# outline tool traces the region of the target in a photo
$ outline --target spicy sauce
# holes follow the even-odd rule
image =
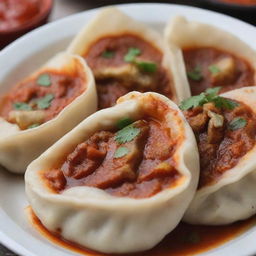
[[[86,88],[84,88],[84,80],[80,77],[79,72],[73,74],[65,72],[55,71],[48,70],[50,71],[45,71],[34,78],[20,83],[10,90],[7,94],[2,96],[0,102],[0,115],[9,122],[16,123],[16,122],[12,117],[12,113],[24,113],[26,110],[30,115],[34,112],[38,115],[42,112],[42,119],[39,124],[49,121],[59,114],[59,112],[69,104],[77,97],[81,95]],[[27,129],[18,123],[21,129]]]
[[[221,93],[231,90],[236,89],[247,86],[253,86],[255,82],[254,81],[254,73],[253,69],[247,61],[242,59],[235,56],[230,53],[214,48],[208,47],[202,47],[200,48],[191,48],[183,49],[183,54],[188,78],[192,95],[197,95],[211,87],[216,87],[221,86],[222,88],[220,92]],[[221,70],[220,66],[223,66],[223,61],[221,64],[221,60],[223,60],[227,63],[224,63],[226,71]]]
[[[235,238],[256,224],[256,217],[252,217],[244,221],[240,221],[226,226],[207,226],[191,225],[183,223],[182,222],[156,246],[153,249],[143,252],[127,254],[121,254],[120,256],[170,256],[191,256],[211,250]],[[51,232],[45,228],[29,206],[27,209],[29,219],[32,224],[42,235],[55,244],[72,251],[87,256],[106,256],[111,254],[107,254],[96,252],[69,241],[62,238],[60,234]]]
[[[160,122],[150,118],[146,120],[139,120],[126,127],[118,131],[124,133],[127,128],[133,129],[132,133],[139,132],[131,141],[120,142],[116,139],[122,134],[106,131],[101,131],[97,132],[84,142],[80,143],[66,158],[64,162],[59,168],[50,170],[43,174],[44,179],[46,179],[47,183],[54,191],[59,192],[75,186],[85,186],[96,187],[103,190],[112,195],[121,197],[142,198],[150,197],[165,189],[175,186],[180,181],[182,176],[175,167],[175,163],[173,156],[176,149],[176,142],[171,139],[169,130],[165,122]],[[124,139],[119,137],[119,140]]]
[[[98,104],[99,109],[110,107],[115,105],[117,99],[122,96],[131,91],[136,91],[143,92],[152,91],[160,93],[170,98],[173,98],[172,87],[172,82],[171,78],[167,72],[161,65],[163,56],[162,52],[148,42],[136,35],[128,34],[124,34],[122,35],[104,37],[93,43],[91,47],[83,54],[93,72],[95,77],[98,96]],[[133,61],[129,62],[125,57],[132,48],[137,53]],[[145,71],[141,66],[145,68],[145,62],[150,65],[155,65],[154,71],[150,70]]]
[[[218,0],[224,2],[224,3],[235,4],[240,5],[251,6],[256,5],[256,0]]]
[[[39,14],[41,9],[41,1],[39,0],[1,0],[0,3],[0,31],[8,31],[24,25],[27,23]]]

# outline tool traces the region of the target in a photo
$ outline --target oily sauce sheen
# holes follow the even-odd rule
[[[170,98],[172,98],[171,84],[172,82],[165,69],[161,66],[162,58],[162,53],[152,45],[136,35],[127,34],[116,36],[110,36],[102,38],[92,44],[88,51],[83,54],[93,72],[96,79],[96,83],[98,95],[99,109],[106,108],[114,105],[118,98],[131,91],[138,91],[142,92],[153,91],[160,93]],[[137,57],[137,60],[149,62],[153,63],[157,66],[157,70],[154,72],[144,72],[136,68],[136,65],[125,62],[125,56],[132,47],[140,51]],[[115,69],[120,68],[117,75]],[[125,70],[125,67],[132,67]],[[110,55],[105,56],[105,52]]]
[[[190,86],[192,95],[197,95],[204,91],[208,88],[222,86],[221,93],[231,90],[247,86],[251,86],[254,85],[254,72],[252,68],[248,62],[229,53],[215,48],[206,47],[204,48],[193,48],[183,49],[183,53],[187,74],[194,71],[194,72],[198,70],[200,76],[193,79],[188,74],[189,82]],[[227,72],[224,76],[219,76],[217,66],[219,61],[223,60],[224,59],[229,63],[226,63],[227,67]]]
[[[256,117],[250,108],[241,102],[237,102],[238,106],[232,110],[220,109],[215,108],[216,112],[224,117],[224,126],[213,130],[213,135],[209,139],[209,126],[205,111],[204,111],[203,107],[199,107],[189,110],[184,113],[196,136],[200,155],[200,173],[199,188],[216,182],[224,172],[236,166],[241,158],[249,151],[252,149],[255,144],[256,132]],[[246,123],[243,127],[233,130],[229,127],[233,120],[240,118]],[[212,139],[212,142],[208,141]]]
[[[40,0],[1,0],[0,3],[0,31],[6,31],[11,30],[24,25],[34,18],[35,17],[40,13],[41,7],[42,4]]]
[[[45,115],[43,122],[46,122],[54,118],[63,109],[69,104],[77,97],[82,94],[85,89],[83,85],[84,81],[80,78],[79,74],[70,74],[62,72],[52,71],[49,70],[41,75],[46,75],[48,80],[50,81],[50,85],[44,86],[40,85],[37,81],[40,75],[35,78],[31,80],[23,82],[17,85],[12,89],[6,95],[2,96],[0,108],[0,116],[11,122],[9,113],[15,109],[14,105],[17,103],[24,103],[28,105],[32,108],[37,108],[36,103],[38,100],[42,99],[47,95],[51,95],[53,99],[50,101],[49,106],[45,106],[45,109],[41,109],[44,111]]]
[[[44,176],[49,184],[55,191],[60,192],[65,189],[76,186],[87,186],[96,187],[104,190],[114,196],[126,196],[134,198],[144,198],[149,197],[171,186],[174,186],[181,176],[175,167],[175,161],[171,158],[175,150],[176,143],[171,140],[169,133],[169,129],[167,129],[164,122],[162,123],[153,119],[146,119],[137,121],[132,124],[136,132],[139,128],[139,134],[132,140],[128,142],[120,144],[116,139],[118,133],[107,131],[103,131],[97,132],[84,142],[79,144],[72,153],[69,154],[61,167],[46,172]],[[122,149],[124,149],[124,155],[122,155]]]
[[[235,238],[256,224],[256,218],[254,217],[247,220],[234,223],[230,225],[222,226],[200,226],[181,223],[155,247],[148,251],[130,254],[123,254],[119,256],[126,256],[130,255],[139,256],[184,256],[195,255],[199,253],[202,253],[215,248]],[[29,206],[28,211],[28,216],[33,226],[44,236],[55,244],[80,254],[88,256],[104,256],[111,255],[92,251],[62,238],[60,234],[61,230],[59,230],[54,233],[47,230],[33,212]]]

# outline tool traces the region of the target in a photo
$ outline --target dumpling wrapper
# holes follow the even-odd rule
[[[77,71],[83,80],[84,92],[63,109],[56,117],[48,121],[33,129],[22,130],[15,124],[7,122],[5,119],[0,117],[0,164],[12,172],[19,173],[24,173],[29,163],[37,157],[50,146],[75,126],[82,120],[97,110],[97,94],[94,79],[91,71],[84,60],[80,57],[69,53],[60,53],[53,58],[41,68],[37,71],[23,80],[23,82],[34,78],[44,71],[63,71],[72,72],[72,70]]]
[[[198,181],[199,162],[196,142],[192,131],[176,104],[160,94],[131,92],[118,100],[117,105],[97,112],[89,117],[72,130],[29,165],[25,175],[26,191],[27,196],[33,210],[45,227],[52,231],[61,230],[62,237],[91,249],[107,253],[128,253],[150,249],[162,240],[166,234],[173,230],[180,221],[194,194]],[[161,107],[157,110],[152,104],[155,100],[168,106],[164,117],[171,130],[171,137],[181,141],[172,158],[177,160],[176,168],[182,176],[177,185],[166,189],[148,198],[138,199],[126,197],[116,197],[98,188],[84,186],[68,188],[60,193],[53,192],[42,177],[42,170],[49,170],[80,143],[84,141],[97,131],[110,129],[116,125],[117,121],[125,116],[134,120],[142,119],[144,113],[149,114],[153,111],[161,111]]]
[[[183,59],[177,60],[177,71],[182,73],[178,74],[178,76],[183,78],[183,82],[185,79],[185,88],[190,88],[189,85],[186,73],[186,70],[182,55],[182,48],[199,47],[211,47],[228,52],[239,58],[246,60],[251,66],[255,72],[254,76],[254,80],[256,83],[256,52],[252,48],[235,36],[228,32],[218,28],[211,25],[206,24],[193,21],[188,21],[185,17],[181,16],[176,16],[166,25],[164,33],[164,39],[166,43],[170,48],[177,47],[179,53],[179,57]],[[189,94],[191,94],[189,89]]]
[[[163,53],[162,65],[169,74],[172,81],[173,86],[172,90],[174,97],[172,100],[179,102],[189,97],[189,86],[186,81],[186,77],[180,76],[181,73],[178,69],[183,66],[176,64],[182,59],[181,53],[176,46],[172,45],[172,48],[168,47],[163,41],[163,37],[158,32],[135,20],[125,14],[116,8],[112,7],[108,7],[101,10],[96,17],[87,24],[74,39],[69,46],[67,51],[75,54],[82,55],[99,39],[108,36],[120,35],[129,33],[136,35],[155,47]]]
[[[184,217],[184,221],[193,224],[216,225],[220,225],[229,224],[236,221],[246,219],[250,217],[256,213],[256,191],[255,187],[256,181],[256,162],[255,158],[256,154],[256,143],[253,148],[245,154],[233,168],[226,170],[216,183],[212,185],[206,185],[198,190]],[[250,107],[253,112],[256,113],[256,86],[251,87],[245,87],[227,92],[221,95],[221,96],[236,100],[245,104]]]

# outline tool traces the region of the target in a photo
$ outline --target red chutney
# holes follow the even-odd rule
[[[183,54],[188,77],[191,91],[192,95],[197,95],[204,91],[208,88],[213,87],[222,86],[221,93],[231,90],[247,86],[253,86],[255,83],[254,78],[255,74],[253,69],[247,61],[237,57],[227,52],[215,48],[205,47],[200,48],[193,48],[183,49]]]
[[[216,108],[212,103],[205,104],[204,107],[198,107],[185,112],[186,117],[196,135],[200,157],[200,175],[199,188],[216,182],[224,172],[236,166],[241,158],[254,147],[256,136],[256,117],[250,108],[241,102],[237,102],[239,105],[232,110],[220,109]],[[209,110],[219,115],[223,116],[224,120],[223,125],[217,128],[213,126],[207,113]]]
[[[181,223],[155,247],[148,251],[130,254],[122,254],[122,256],[126,256],[130,255],[137,256],[181,256],[196,255],[218,247],[235,238],[256,224],[256,219],[253,217],[247,220],[234,223],[230,225],[222,226],[200,226]],[[74,243],[66,240],[62,238],[59,232],[53,233],[47,230],[29,207],[28,210],[28,216],[33,226],[45,237],[55,244],[82,255],[91,256],[105,256],[110,255],[93,251]]]
[[[226,3],[241,5],[245,5],[248,6],[252,5],[256,5],[256,0],[219,0]]]
[[[73,152],[68,155],[61,167],[45,172],[44,176],[51,188],[58,192],[74,186],[90,186],[102,189],[114,196],[126,196],[134,198],[144,198],[149,197],[165,189],[176,185],[181,176],[175,167],[175,162],[172,156],[175,151],[176,143],[170,138],[169,131],[164,124],[150,118],[137,121],[130,125],[116,132],[104,131],[97,132],[84,142],[78,145]]]
[[[5,95],[1,97],[0,106],[0,115],[8,121],[13,123],[17,123],[21,129],[27,129],[27,122],[23,123],[20,117],[26,115],[24,119],[32,118],[30,125],[39,125],[52,119],[64,108],[74,100],[74,99],[82,94],[86,88],[84,86],[84,80],[80,77],[79,73],[70,74],[66,72],[54,71],[48,70],[50,71],[45,71],[34,78],[20,83],[18,84]],[[33,122],[33,118],[37,118],[35,122]],[[35,115],[32,115],[34,111]]]
[[[8,31],[13,29],[24,25],[27,23],[40,13],[41,7],[41,1],[39,0],[1,0],[0,3],[0,31]]]
[[[83,54],[93,71],[96,81],[98,95],[99,109],[106,108],[114,105],[119,97],[129,92],[134,90],[142,92],[153,91],[163,94],[171,99],[173,96],[171,89],[172,85],[172,81],[167,72],[161,65],[162,59],[162,53],[152,45],[136,35],[126,34],[117,36],[110,36],[102,38],[92,44],[88,51]],[[131,51],[131,48],[135,49],[135,60],[138,62],[142,62],[144,69],[134,61],[126,62],[124,57]],[[151,69],[154,65],[153,69],[145,71],[145,62],[150,63]]]

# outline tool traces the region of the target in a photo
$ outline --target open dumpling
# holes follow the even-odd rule
[[[255,85],[256,81],[256,52],[238,38],[228,32],[207,24],[189,21],[179,15],[170,21],[165,30],[165,40],[168,44],[178,46],[182,51],[185,65],[180,61],[178,65],[181,65],[178,71],[186,70],[186,74],[179,75],[185,77],[183,76],[187,75],[192,95],[196,95],[204,91],[208,88],[213,87],[222,86],[221,92],[224,92],[242,87]]]
[[[115,8],[105,8],[90,22],[84,28],[74,39],[68,49],[69,52],[81,55],[86,59],[95,76],[98,95],[98,105],[100,109],[114,105],[119,97],[131,91],[138,91],[143,92],[152,91],[160,93],[175,101],[180,101],[185,98],[189,97],[189,88],[184,89],[184,82],[178,75],[176,63],[178,58],[178,54],[173,47],[172,51],[164,45],[162,36],[155,31],[134,20]]]
[[[256,86],[251,87],[246,87],[230,91],[217,97],[219,88],[214,88],[199,96],[195,96],[189,100],[185,101],[181,104],[181,108],[188,109],[184,113],[196,135],[198,143],[201,169],[200,172],[200,178],[198,190],[190,206],[185,215],[184,220],[190,223],[195,224],[218,225],[230,223],[248,218],[256,213],[256,191],[255,187],[256,181],[256,128]],[[191,102],[193,102],[194,108],[192,107]]]
[[[174,229],[181,219],[188,205],[192,199],[198,183],[198,171],[199,167],[198,152],[194,136],[192,131],[178,107],[164,96],[156,93],[146,93],[132,92],[120,98],[115,106],[97,112],[89,117],[52,146],[37,159],[29,165],[25,175],[27,197],[33,210],[45,227],[66,239],[92,249],[107,253],[125,253],[146,250],[154,246],[163,239],[165,235]]]
[[[3,95],[0,100],[0,132],[1,136],[0,143],[0,164],[9,170],[15,172],[24,172],[28,164],[37,157],[51,145],[86,117],[96,111],[97,107],[97,95],[93,75],[89,68],[81,57],[66,53],[59,53],[44,66],[21,82],[16,85]]]

